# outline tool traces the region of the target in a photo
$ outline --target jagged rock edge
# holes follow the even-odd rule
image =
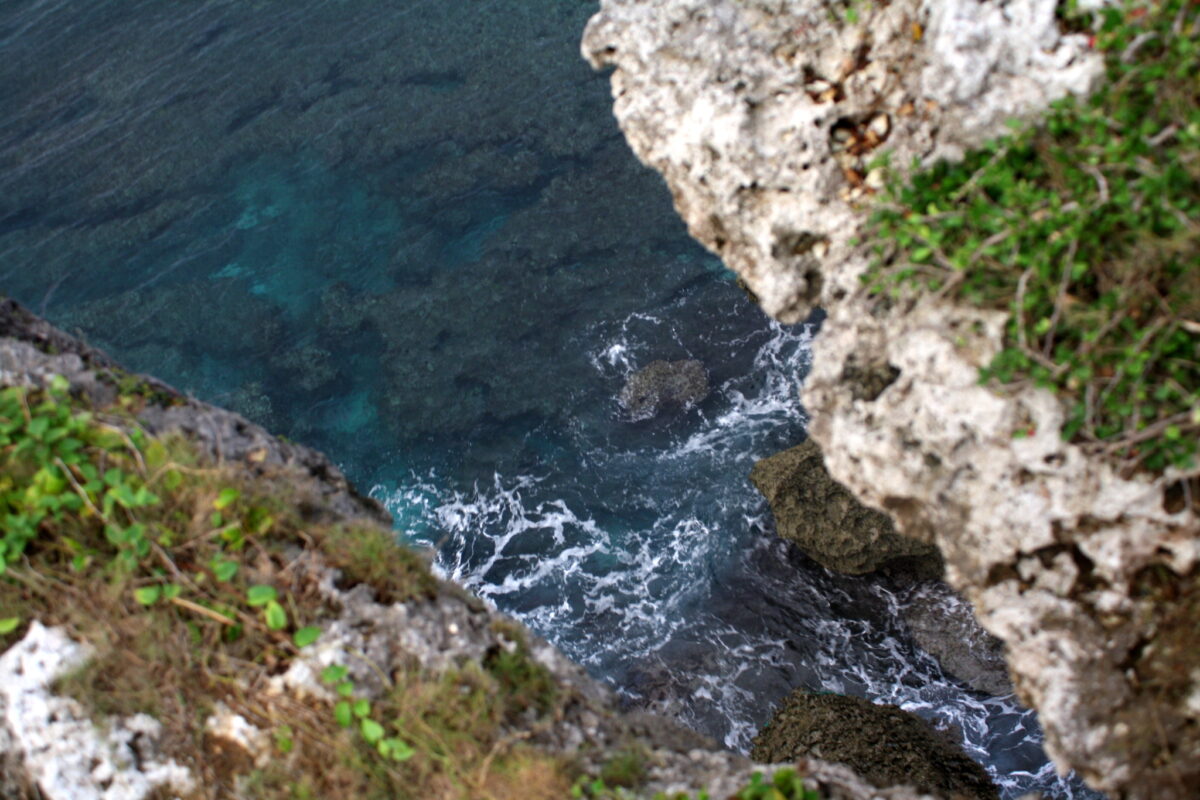
[[[1051,393],[1031,389],[1004,398],[978,385],[978,371],[1000,348],[1004,315],[934,301],[879,314],[858,290],[869,256],[855,241],[870,194],[854,184],[832,134],[839,120],[866,121],[887,114],[886,142],[895,164],[951,158],[1003,131],[1006,118],[1035,116],[1055,98],[1088,92],[1102,69],[1085,36],[1060,33],[1053,0],[915,2],[858,5],[859,22],[832,21],[824,4],[791,0],[777,3],[685,0],[604,0],[583,36],[582,52],[595,67],[611,67],[615,116],[639,160],[663,174],[690,232],[742,278],[768,313],[785,322],[798,321],[818,304],[828,312],[803,392],[812,436],[826,453],[828,469],[868,505],[888,511],[904,534],[937,543],[947,559],[947,581],[971,600],[984,627],[1005,642],[1018,693],[1040,712],[1048,751],[1061,769],[1077,769],[1091,785],[1122,797],[1186,797],[1184,778],[1200,770],[1199,701],[1181,710],[1139,686],[1128,661],[1153,647],[1155,609],[1132,595],[1139,574],[1157,564],[1194,583],[1200,548],[1200,524],[1192,512],[1168,513],[1163,506],[1163,488],[1181,475],[1126,480],[1059,438],[1064,411]],[[1166,747],[1165,766],[1134,747],[1150,736],[1161,714],[1180,738]],[[848,369],[863,365],[893,371],[893,380],[876,394],[846,381]],[[1186,697],[1200,697],[1199,668]]]

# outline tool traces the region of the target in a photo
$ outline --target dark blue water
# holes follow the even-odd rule
[[[904,591],[875,580],[832,576],[773,538],[766,509],[745,478],[755,460],[802,439],[805,421],[796,398],[814,329],[770,324],[734,285],[720,264],[688,238],[658,177],[635,163],[611,117],[607,83],[578,58],[576,42],[593,4],[576,0],[457,2],[299,1],[5,0],[0,13],[0,288],[141,369],[327,452],[393,510],[403,535],[438,548],[440,569],[541,632],[624,694],[743,750],[781,696],[797,685],[895,702],[960,731],[968,752],[988,765],[1010,798],[1035,788],[1055,797],[1088,797],[1077,780],[1058,780],[1044,758],[1034,717],[1009,698],[986,698],[963,689],[909,643],[898,621]],[[628,373],[652,359],[698,358],[709,370],[714,393],[689,412],[636,424],[623,419],[614,399]]]

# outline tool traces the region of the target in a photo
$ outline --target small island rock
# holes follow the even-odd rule
[[[891,705],[875,704],[861,698],[830,694],[811,694],[800,688],[784,700],[770,721],[754,739],[750,757],[760,763],[782,763],[808,757],[845,764],[878,787],[908,785],[936,797],[979,800],[997,800],[997,790],[984,769],[940,732],[916,715]]]
[[[630,375],[619,396],[619,403],[634,421],[652,418],[668,408],[686,409],[702,401],[708,394],[710,389],[707,372],[699,360],[690,359],[673,361],[656,360]]]

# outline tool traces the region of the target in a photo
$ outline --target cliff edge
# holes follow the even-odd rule
[[[1052,759],[1113,797],[1188,798],[1200,780],[1200,648],[1192,623],[1200,609],[1200,522],[1188,496],[1197,467],[1131,472],[1062,437],[1067,411],[1057,395],[1029,384],[1000,392],[980,384],[980,372],[1003,348],[1008,313],[961,303],[945,290],[887,303],[863,287],[874,253],[860,242],[874,199],[889,178],[877,156],[887,151],[894,166],[952,160],[1006,131],[1008,120],[1033,120],[1057,99],[1089,93],[1105,71],[1088,30],[1066,25],[1054,0],[852,3],[799,0],[604,0],[583,37],[583,53],[596,68],[611,67],[615,114],[636,156],[663,175],[690,232],[742,278],[768,313],[784,322],[800,320],[816,305],[828,311],[803,390],[812,439],[821,446],[830,473],[867,504],[891,514],[900,533],[941,548],[948,582],[971,600],[984,627],[1004,641],[1017,692],[1039,712]],[[1174,29],[1196,31],[1183,6]]]

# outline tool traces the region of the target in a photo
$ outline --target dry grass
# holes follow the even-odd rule
[[[150,548],[132,563],[119,559],[98,514],[87,508],[43,520],[23,554],[0,575],[0,617],[18,616],[23,624],[0,639],[3,648],[20,638],[29,619],[64,627],[96,649],[95,659],[58,682],[57,690],[78,699],[97,719],[145,711],[163,723],[163,751],[191,769],[198,780],[197,798],[386,798],[499,800],[567,797],[573,776],[568,764],[529,745],[529,730],[551,715],[557,695],[550,675],[528,657],[519,627],[503,633],[518,646],[491,653],[484,662],[441,674],[412,670],[394,672],[383,696],[373,699],[371,717],[414,747],[415,755],[403,762],[383,758],[354,728],[340,728],[329,703],[265,691],[270,677],[284,671],[299,651],[291,635],[305,625],[319,626],[338,612],[318,591],[315,562],[341,569],[345,583],[367,583],[381,602],[431,599],[443,592],[421,555],[395,543],[392,532],[368,522],[331,523],[306,512],[317,501],[304,495],[304,479],[285,470],[256,477],[236,466],[207,464],[186,440],[168,437],[125,452],[98,450],[92,455],[101,470],[119,467],[161,500],[129,511],[128,521],[144,525]],[[205,731],[205,720],[220,702],[275,738],[270,753],[255,754]],[[288,623],[273,631],[260,608],[247,605],[247,589],[255,585],[273,586]],[[32,463],[10,470],[20,480],[31,480],[39,465]],[[147,605],[134,591],[155,587],[163,593]]]

